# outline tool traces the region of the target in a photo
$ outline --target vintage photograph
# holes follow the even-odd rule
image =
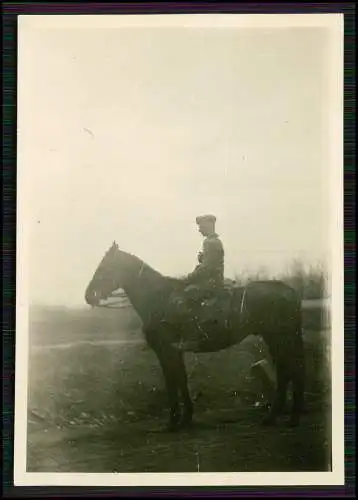
[[[18,42],[18,237],[15,426],[15,485],[111,485],[340,484],[344,482],[343,405],[343,139],[343,20],[341,15],[212,15],[104,16],[20,16]]]

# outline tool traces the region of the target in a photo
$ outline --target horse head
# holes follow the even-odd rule
[[[106,252],[95,272],[85,292],[85,301],[92,306],[98,306],[102,300],[106,299],[116,290],[123,287],[123,283],[125,282],[126,267],[120,265],[120,257],[121,253],[116,242],[114,241],[110,248]]]

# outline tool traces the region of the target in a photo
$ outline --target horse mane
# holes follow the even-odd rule
[[[152,275],[163,281],[163,285],[165,283],[166,286],[177,287],[183,284],[183,281],[179,278],[174,277],[165,275],[148,264],[144,260],[137,256],[131,253],[118,249],[121,255],[122,255],[127,259],[130,264],[136,264],[139,268],[139,272],[150,271]]]

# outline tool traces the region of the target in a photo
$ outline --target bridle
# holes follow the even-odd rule
[[[123,301],[121,299],[126,298],[127,298],[127,295],[123,292],[113,292],[106,297],[107,298],[113,298],[117,297],[121,298],[119,300],[112,302],[108,304],[102,304],[100,303],[96,306],[98,307],[112,309],[119,309],[123,307],[126,307],[126,304],[123,305]],[[136,278],[136,280],[140,278],[143,272],[144,268],[146,264],[145,264],[142,260],[140,269]]]
[[[120,299],[116,301],[110,303],[104,304],[99,303],[96,307],[102,308],[115,309],[119,309],[126,306],[121,299],[126,298],[126,294],[122,293],[124,292],[119,292],[115,293],[115,292],[111,294],[106,299],[111,298],[119,297]]]

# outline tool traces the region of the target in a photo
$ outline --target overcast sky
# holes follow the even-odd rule
[[[327,258],[329,217],[328,164],[328,133],[327,77],[329,70],[329,30],[322,28],[259,29],[187,28],[96,28],[28,28],[21,31],[19,55],[19,172],[27,172],[29,195],[26,200],[30,234],[30,298],[37,303],[82,304],[85,288],[104,253],[115,239],[123,250],[133,253],[164,274],[181,275],[193,270],[202,241],[195,224],[196,215],[211,212],[218,217],[217,227],[226,251],[226,275],[230,277],[243,270],[256,270],[265,265],[274,273],[296,257],[314,263]]]

